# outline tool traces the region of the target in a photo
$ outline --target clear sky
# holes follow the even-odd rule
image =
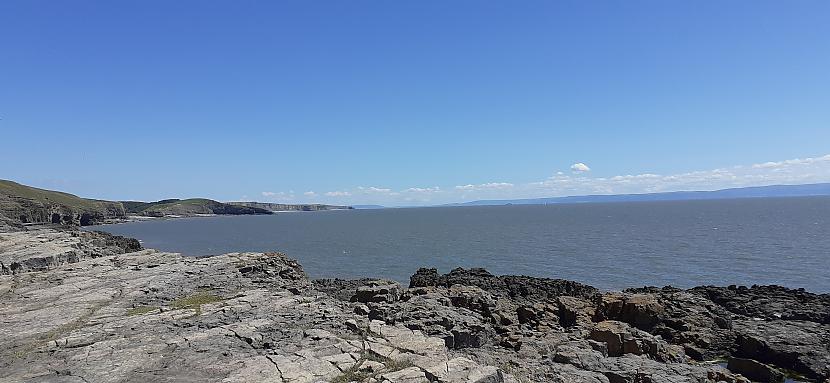
[[[402,205],[441,203],[477,199],[717,188],[733,186],[830,181],[830,2],[826,1],[192,1],[60,1],[8,0],[0,2],[0,178],[95,198],[153,200],[171,197],[206,197],[214,199]]]

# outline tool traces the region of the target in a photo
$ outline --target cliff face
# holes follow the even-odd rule
[[[6,226],[15,227],[21,224],[38,223],[49,223],[69,225],[89,225],[101,223],[108,219],[123,218],[127,215],[122,203],[86,199],[70,194],[40,189],[18,184],[10,181],[0,180],[0,213]]]
[[[229,202],[228,204],[232,205],[264,209],[270,211],[311,211],[334,210],[341,210],[354,209],[350,206],[328,205],[322,204],[282,204],[274,203],[252,202]]]

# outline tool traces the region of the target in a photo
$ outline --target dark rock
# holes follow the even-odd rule
[[[316,290],[326,293],[330,296],[342,301],[349,302],[352,296],[354,296],[358,287],[367,285],[368,283],[378,280],[373,278],[351,279],[338,279],[315,279],[311,282]]]
[[[558,309],[558,313],[561,325],[566,327],[579,326],[584,326],[590,324],[595,313],[596,309],[593,304],[585,300],[577,298],[565,296],[561,296],[557,298]]]
[[[358,287],[354,294],[349,301],[367,303],[372,302],[376,303],[383,302],[392,303],[398,300],[399,298],[401,287],[397,282],[381,280],[376,281],[370,281],[365,285]]]
[[[439,274],[436,268],[421,268],[415,272],[410,278],[410,288],[421,287],[431,287],[438,286],[440,282],[439,279]]]
[[[764,383],[782,383],[786,376],[780,371],[768,365],[751,359],[737,358],[730,358],[727,367],[730,371],[740,374],[754,381]]]
[[[710,360],[724,357],[730,354],[735,337],[732,327],[731,313],[703,296],[671,287],[661,289],[653,288],[634,289],[626,290],[627,295],[632,293],[654,297],[660,309],[648,304],[635,310],[630,310],[625,317],[629,322],[642,324],[653,323],[653,317],[657,318],[656,323],[649,330],[652,334],[659,335],[670,343],[682,346],[687,355],[697,360]],[[613,308],[597,309],[598,319],[607,316],[623,319],[623,306],[622,302],[612,304]],[[618,302],[616,298],[610,298],[614,302]]]
[[[652,329],[658,324],[663,313],[664,309],[655,296],[650,294],[638,294],[612,293],[601,296],[597,301],[596,320],[603,320],[610,319],[623,321],[639,329],[648,331]]]
[[[421,287],[436,286],[449,287],[455,285],[475,286],[489,292],[495,296],[534,302],[550,300],[560,296],[572,296],[586,298],[591,298],[599,292],[596,288],[573,281],[523,276],[495,276],[481,268],[473,268],[469,269],[457,268],[447,274],[439,275],[436,269],[420,269],[410,279],[410,287]]]
[[[772,320],[780,319],[809,321],[826,324],[830,324],[830,294],[815,294],[807,292],[803,289],[792,289],[774,285],[768,286],[754,286],[750,287],[738,286],[723,287],[707,286],[692,288],[690,292],[702,295],[733,313],[752,318],[758,318]]]
[[[685,356],[679,347],[669,345],[661,339],[657,338],[646,332],[630,327],[624,322],[610,320],[597,323],[594,329],[589,333],[589,338],[607,345],[608,356],[621,356],[625,354],[646,355],[653,359],[663,362],[676,362],[685,360]]]
[[[735,330],[737,334],[734,353],[736,357],[751,359],[770,364],[797,372],[811,379],[821,380],[830,378],[830,326],[807,321],[785,321],[781,320],[771,321],[743,320],[735,322]]]

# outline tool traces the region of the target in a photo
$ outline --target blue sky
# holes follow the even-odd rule
[[[403,205],[451,202],[473,199],[716,188],[747,185],[830,181],[830,2],[822,1],[535,1],[519,2],[441,1],[274,2],[156,1],[129,2],[12,0],[0,2],[0,178],[96,198],[154,200],[163,198],[200,196],[218,199]],[[570,169],[580,162],[590,169]]]

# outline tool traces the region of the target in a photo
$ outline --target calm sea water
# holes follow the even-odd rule
[[[182,219],[99,226],[93,228],[140,239],[145,247],[199,256],[238,251],[281,251],[299,260],[311,277],[385,277],[405,282],[420,267],[435,267],[444,272],[456,267],[483,267],[496,274],[519,274],[575,280],[608,290],[648,285],[688,287],[705,284],[777,284],[830,293],[830,197],[737,200],[475,207],[420,208],[282,213],[270,216],[232,216]]]

